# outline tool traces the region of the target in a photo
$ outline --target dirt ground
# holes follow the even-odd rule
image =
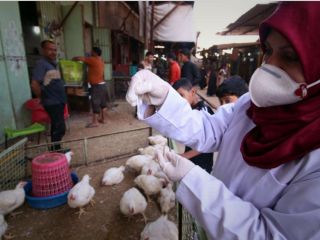
[[[136,215],[129,219],[120,212],[119,205],[120,200],[123,193],[134,185],[133,180],[137,174],[130,171],[125,171],[125,178],[122,183],[114,186],[101,186],[100,182],[104,172],[108,168],[115,166],[119,166],[125,163],[126,159],[115,160],[86,167],[79,167],[74,170],[80,178],[85,174],[89,174],[91,178],[90,184],[95,188],[96,192],[94,199],[96,204],[94,206],[88,205],[86,208],[86,214],[79,219],[77,214],[75,214],[78,210],[69,208],[67,204],[53,209],[43,210],[33,209],[26,203],[15,212],[23,212],[13,217],[7,216],[9,228],[7,232],[13,235],[15,240],[30,239],[45,240],[50,239],[67,239],[73,240],[77,239],[114,240],[135,240],[140,239],[140,234],[145,226],[142,215]],[[155,221],[161,214],[158,204],[154,200],[148,203],[146,214],[148,221]],[[169,219],[176,221],[176,209],[172,209],[169,215]]]
[[[148,126],[134,117],[135,113],[135,108],[131,107],[128,103],[123,100],[119,100],[114,103],[114,106],[107,109],[105,124],[101,124],[95,128],[85,128],[86,124],[91,121],[91,113],[87,112],[81,112],[71,111],[70,117],[67,122],[68,129],[63,139],[66,142],[62,144],[63,148],[70,149],[74,152],[74,157],[72,161],[72,166],[77,166],[85,164],[86,162],[91,163],[100,160],[113,158],[117,156],[125,156],[134,154],[138,148],[147,146],[148,144],[147,138],[151,132]],[[49,150],[45,138],[42,134],[41,141],[41,145],[37,146],[36,138],[34,141],[28,143],[28,148],[26,152],[27,157],[31,159]],[[86,151],[84,154],[84,138],[86,138]],[[48,136],[47,138],[48,142],[50,140]],[[154,130],[152,134],[156,134]]]

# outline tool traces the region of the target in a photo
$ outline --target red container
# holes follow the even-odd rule
[[[64,154],[60,153],[45,153],[37,157],[32,160],[32,195],[36,197],[44,197],[51,196],[63,193],[70,190],[73,185],[68,164],[67,160]]]
[[[49,123],[51,122],[50,118],[48,114],[43,107],[40,102],[39,99],[31,99],[27,101],[26,101],[25,105],[27,106],[25,107],[31,111],[31,119],[34,124],[34,122],[43,123]],[[64,119],[67,119],[69,116],[69,112],[68,107],[69,106],[65,105],[64,112]]]

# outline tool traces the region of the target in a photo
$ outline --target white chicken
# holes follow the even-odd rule
[[[172,189],[172,185],[170,182],[166,187],[161,189],[160,192],[158,199],[159,205],[160,203],[161,211],[162,213],[167,214],[175,205],[175,194],[173,190]]]
[[[160,165],[156,162],[152,160],[151,161],[147,163],[142,167],[141,174],[144,175],[154,175],[159,171],[161,170]]]
[[[137,155],[130,157],[126,162],[126,166],[127,166],[133,169],[138,172],[140,172],[143,166],[152,160],[152,157],[148,155]]]
[[[126,191],[123,195],[120,201],[120,209],[123,214],[127,216],[131,216],[137,214],[142,214],[145,222],[146,222],[146,217],[144,212],[145,212],[147,206],[147,202],[145,198],[138,189],[137,189],[133,187]]]
[[[154,144],[156,145],[151,145],[144,148],[140,148],[138,149],[139,153],[145,155],[149,155],[153,157],[151,158],[155,158],[156,154],[156,151],[157,149],[161,151],[169,151],[169,150],[168,146],[160,145],[162,144]]]
[[[6,231],[8,226],[5,220],[3,215],[1,213],[0,216],[0,239],[2,239],[2,235],[3,237]]]
[[[141,240],[178,240],[178,230],[175,224],[171,221],[167,219],[167,216],[161,216],[155,221],[147,224],[141,234]]]
[[[164,146],[167,145],[167,138],[164,137],[160,135],[156,135],[154,136],[149,136],[148,139],[150,144],[153,145],[160,145]]]
[[[74,152],[70,151],[69,151],[65,153],[65,156],[67,160],[69,166],[71,163],[72,157],[74,154]]]
[[[144,148],[139,148],[138,151],[140,154],[145,155],[149,155],[153,157],[153,158],[155,157],[156,149],[154,146],[148,146]]]
[[[124,165],[119,167],[113,167],[106,170],[102,179],[102,185],[113,185],[118,184],[124,179],[124,175],[123,172],[125,169]]]
[[[160,170],[154,173],[153,175],[156,177],[164,180],[164,186],[165,186],[170,183],[172,183],[165,173],[160,169]]]
[[[80,209],[79,214],[79,219],[85,212],[83,208],[85,206],[89,203],[93,204],[93,197],[95,193],[95,192],[94,188],[90,185],[89,181],[90,179],[89,175],[84,175],[81,181],[79,182],[69,191],[68,196],[68,205],[72,208],[78,208]]]
[[[26,185],[26,182],[19,182],[16,187],[16,188],[12,190],[8,190],[0,192],[0,214],[5,215],[11,212],[23,204],[25,199],[25,192],[23,187]]]
[[[139,175],[139,176],[135,178],[134,183],[141,188],[142,188],[147,196],[158,194],[162,188],[164,184],[164,181],[152,175]]]

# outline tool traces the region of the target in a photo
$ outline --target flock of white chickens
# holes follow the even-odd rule
[[[101,185],[115,185],[121,183],[125,177],[124,173],[129,170],[137,172],[137,176],[134,180],[135,186],[124,192],[120,201],[120,211],[125,215],[129,217],[135,215],[141,214],[146,224],[148,220],[147,216],[144,214],[151,200],[156,198],[161,209],[162,215],[156,220],[145,225],[144,229],[141,233],[141,240],[178,240],[178,230],[176,226],[172,221],[168,220],[167,214],[175,205],[175,194],[173,190],[173,183],[170,182],[166,175],[161,169],[159,164],[155,160],[156,150],[167,151],[167,139],[159,135],[148,137],[148,139],[151,145],[145,148],[138,149],[140,155],[136,155],[129,158],[126,162],[126,166],[114,167],[107,169],[104,174],[101,181]],[[25,183],[21,181],[14,190],[9,190],[0,192],[0,239],[5,233],[7,226],[4,216],[23,204],[25,196],[23,187]],[[68,192],[68,205],[72,208],[79,208],[79,217],[85,212],[84,207],[90,203],[94,203],[93,199],[95,194],[95,190],[90,184],[90,179],[89,175],[84,175],[82,179]],[[71,156],[67,156],[69,162]],[[7,239],[12,236],[6,236]]]

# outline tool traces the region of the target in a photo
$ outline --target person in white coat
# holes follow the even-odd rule
[[[320,83],[320,25],[318,24],[320,16],[320,4],[316,2],[283,2],[271,16],[260,25],[259,33],[264,57],[264,64],[254,72],[249,85],[249,93],[244,95],[234,104],[224,105],[213,115],[193,110],[167,83],[148,71],[141,71],[134,76],[127,94],[127,100],[133,105],[138,104],[138,118],[167,136],[203,152],[219,151],[219,155],[211,175],[191,162],[172,152],[158,153],[158,159],[162,168],[171,180],[180,182],[176,195],[178,200],[205,229],[209,239],[320,239]]]

